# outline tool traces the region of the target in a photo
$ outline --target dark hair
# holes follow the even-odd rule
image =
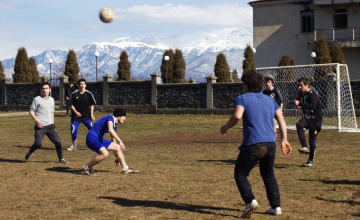
[[[269,77],[267,77],[266,79],[265,77],[265,82],[271,81],[274,85],[274,81],[273,78]]]
[[[113,116],[118,117],[126,116],[126,111],[122,108],[116,108],[113,113]]]
[[[41,90],[44,85],[48,85],[51,90],[51,84],[49,82],[45,82],[41,84]]]
[[[251,70],[249,71],[244,72],[241,78],[241,80],[245,86],[246,84],[248,88],[248,91],[255,92],[261,92],[263,87],[263,78],[261,75],[261,74],[254,72],[256,71]]]
[[[80,85],[81,82],[85,82],[86,84],[86,80],[82,78],[78,80],[77,84]]]
[[[302,77],[298,79],[297,82],[299,83],[303,82],[304,85],[309,85],[310,83],[310,82],[309,78],[305,77]]]
[[[71,81],[70,80],[69,85],[72,84],[74,85],[74,83],[75,82]]]

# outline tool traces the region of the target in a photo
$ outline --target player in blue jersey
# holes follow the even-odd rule
[[[77,83],[77,90],[71,94],[71,98],[70,100],[72,113],[71,120],[71,124],[70,128],[71,128],[72,145],[66,150],[71,151],[77,150],[77,146],[76,142],[77,140],[78,126],[82,123],[90,130],[93,124],[92,121],[96,121],[93,113],[96,102],[93,95],[90,91],[86,90],[86,79],[79,79]]]
[[[241,196],[246,204],[246,207],[241,218],[250,218],[251,214],[255,211],[258,205],[252,192],[250,182],[246,179],[250,172],[256,165],[259,162],[260,173],[264,182],[269,203],[271,207],[265,212],[268,214],[277,215],[281,215],[280,200],[280,195],[278,185],[274,174],[273,167],[275,159],[276,143],[273,120],[274,117],[278,121],[281,135],[281,145],[283,153],[287,156],[291,153],[291,147],[287,140],[287,133],[285,121],[278,105],[273,99],[261,93],[263,82],[262,76],[254,71],[247,71],[242,76],[241,80],[243,83],[244,94],[237,97],[235,104],[235,112],[230,118],[227,124],[223,125],[220,130],[221,134],[225,135],[227,131],[238,123],[242,118],[243,122],[243,141],[240,147],[240,153],[236,162],[234,176]]]
[[[126,150],[125,149],[125,145],[118,136],[116,132],[116,124],[118,123],[123,124],[126,119],[126,114],[125,110],[121,108],[114,109],[113,115],[108,115],[103,117],[96,122],[90,130],[86,138],[86,143],[89,148],[99,154],[93,158],[94,159],[84,166],[83,171],[88,175],[95,175],[95,174],[92,168],[95,165],[99,163],[108,157],[109,153],[108,151],[113,151],[116,158],[115,162],[117,167],[122,166],[122,174],[134,173],[138,173],[139,171],[128,167],[124,156],[122,151]],[[105,140],[104,137],[104,133],[109,133],[113,141]]]

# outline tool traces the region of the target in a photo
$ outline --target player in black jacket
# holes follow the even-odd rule
[[[303,115],[296,125],[297,131],[302,148],[298,149],[300,153],[310,153],[308,162],[303,165],[306,166],[311,166],[313,165],[316,148],[315,145],[316,138],[321,129],[322,121],[322,109],[321,104],[315,92],[312,91],[309,87],[310,79],[303,77],[297,80],[299,89],[302,93],[301,97],[301,101],[294,101],[296,106],[302,107],[303,111]],[[309,139],[310,151],[308,150],[304,132],[304,128],[309,128]]]
[[[272,77],[266,77],[265,79],[266,83],[266,87],[268,87],[263,91],[263,95],[264,94],[272,98],[276,101],[280,108],[281,112],[283,111],[283,99],[281,94],[279,90],[277,90],[274,86],[274,81]],[[276,136],[276,140],[277,140],[277,136],[276,125],[277,123],[275,119],[274,120],[274,131]]]

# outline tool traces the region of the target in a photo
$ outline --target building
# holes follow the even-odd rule
[[[261,0],[248,3],[253,7],[253,45],[256,49],[255,58],[257,67],[268,67],[277,66],[282,55],[289,54],[295,61],[296,65],[303,65],[314,63],[311,53],[313,49],[316,38],[323,34],[330,45],[334,42],[339,42],[342,48],[347,63],[349,68],[350,80],[356,80],[360,79],[360,0]]]

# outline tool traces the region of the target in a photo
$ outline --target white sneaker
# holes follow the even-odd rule
[[[250,218],[252,213],[255,212],[258,207],[258,204],[256,200],[254,198],[251,203],[247,204],[245,209],[243,213],[240,218]]]
[[[305,154],[309,154],[310,153],[309,149],[305,146],[302,147],[297,150],[301,153]]]
[[[74,145],[75,144],[72,145],[66,150],[71,151],[77,150],[77,145],[76,144]]]
[[[281,209],[282,208],[278,207],[275,209],[271,208],[265,212],[266,214],[277,215],[281,215],[282,214]]]

